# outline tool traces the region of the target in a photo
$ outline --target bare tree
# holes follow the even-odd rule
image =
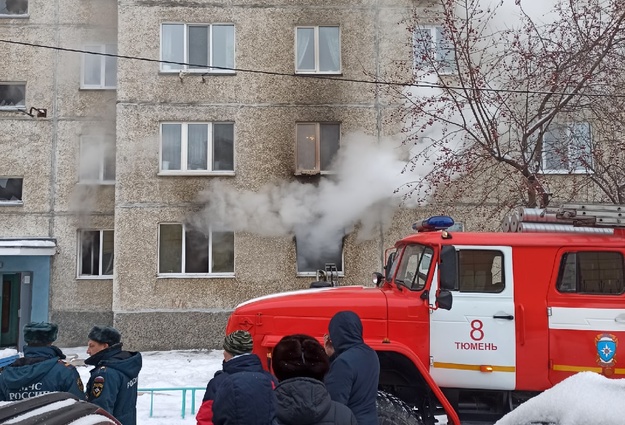
[[[400,117],[405,123],[406,143],[411,146],[412,160],[406,172],[417,171],[421,176],[412,183],[412,193],[418,196],[454,187],[478,202],[493,201],[506,205],[547,206],[550,197],[548,186],[559,199],[573,199],[581,193],[593,193],[594,199],[622,203],[625,199],[625,162],[623,158],[625,127],[625,79],[621,70],[625,45],[625,0],[555,0],[547,15],[524,9],[525,3],[535,6],[537,2],[516,0],[511,12],[504,1],[470,0],[438,0],[437,12],[417,11],[410,26],[415,58],[410,74],[412,79],[408,89],[397,84],[389,87],[406,102]],[[461,185],[452,182],[459,178],[464,180]],[[564,180],[559,174],[568,175]]]

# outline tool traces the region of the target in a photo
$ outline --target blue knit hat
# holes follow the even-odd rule
[[[58,325],[53,323],[43,322],[31,322],[25,325],[23,330],[24,340],[27,344],[39,343],[44,344],[52,343],[57,339],[58,331]]]

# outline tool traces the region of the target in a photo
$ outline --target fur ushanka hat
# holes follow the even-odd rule
[[[329,358],[325,351],[324,347],[314,338],[307,335],[298,334],[283,337],[274,348],[272,354],[272,367],[275,375],[279,381],[296,377],[307,377],[322,381],[327,373],[330,365]]]
[[[107,344],[110,346],[120,343],[121,339],[121,335],[119,331],[112,327],[107,326],[103,327],[98,326],[94,326],[91,330],[88,335],[88,339],[98,342],[102,344]]]
[[[53,323],[43,322],[31,322],[25,325],[23,330],[24,340],[27,344],[46,344],[54,342],[57,338],[58,332],[58,325]]]

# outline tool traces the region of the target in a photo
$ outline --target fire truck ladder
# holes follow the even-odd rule
[[[506,232],[554,232],[614,234],[614,228],[625,228],[625,205],[601,204],[563,204],[559,209],[540,208],[519,208],[505,218],[501,229]]]

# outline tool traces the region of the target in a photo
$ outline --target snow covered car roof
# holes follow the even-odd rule
[[[14,402],[0,403],[0,423],[20,425],[32,424],[61,425],[122,425],[114,417],[98,406],[78,399],[73,394],[62,392],[54,392]]]

